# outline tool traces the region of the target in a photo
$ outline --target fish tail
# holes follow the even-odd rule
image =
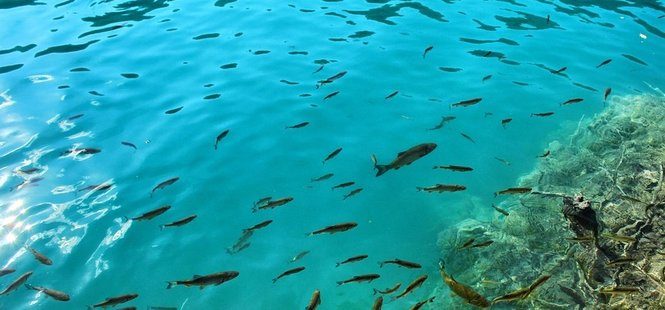
[[[390,170],[391,166],[389,165],[383,165],[375,164],[374,166],[377,171],[376,175],[377,177],[380,176],[389,170]]]
[[[177,281],[167,281],[167,285],[166,289],[170,289],[175,286],[177,285]]]
[[[130,219],[126,216],[123,216],[121,217],[124,222],[128,222],[129,220]]]
[[[344,284],[344,281],[337,281],[336,284],[337,282],[337,286],[342,286],[340,285]]]
[[[342,264],[340,263],[336,263],[336,266],[334,267],[338,267]]]
[[[277,282],[278,278],[274,278],[273,280],[272,278],[272,282],[273,284]]]
[[[373,295],[375,295],[380,292],[376,289],[374,287],[373,290]]]
[[[163,229],[167,226],[165,225],[159,225],[160,229],[161,230],[165,230]]]
[[[35,290],[38,290],[33,286],[31,285],[26,283],[26,284],[23,285],[28,289]]]
[[[384,264],[384,262],[378,262],[379,267],[382,268]]]

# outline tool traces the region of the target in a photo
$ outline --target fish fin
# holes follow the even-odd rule
[[[403,155],[405,152],[406,151],[401,151],[403,152],[399,152],[397,155],[398,157]]]
[[[378,163],[376,156],[373,154],[371,155],[371,159],[374,165],[377,165]]]
[[[200,278],[203,276],[201,275],[196,274],[194,275],[193,276],[194,279]]]
[[[390,170],[391,166],[389,165],[381,165],[375,164],[375,169],[377,169],[376,177],[380,176],[385,173],[389,170]]]

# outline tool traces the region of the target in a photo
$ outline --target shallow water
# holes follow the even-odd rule
[[[3,288],[24,272],[35,270],[28,282],[70,293],[71,302],[58,302],[23,288],[0,299],[1,309],[77,309],[120,294],[137,293],[141,296],[126,305],[181,307],[185,309],[285,309],[305,307],[315,289],[322,291],[322,309],[367,309],[373,304],[372,287],[381,289],[428,274],[428,282],[409,296],[384,306],[400,310],[428,297],[440,280],[436,265],[441,249],[436,246],[438,232],[467,218],[491,219],[494,192],[515,185],[518,178],[532,169],[555,131],[569,127],[603,109],[603,91],[611,86],[613,95],[652,91],[648,84],[663,88],[663,64],[665,6],[653,1],[445,1],[441,2],[341,1],[270,3],[263,1],[143,1],[0,1],[0,27],[0,219],[0,265],[17,271],[0,279]],[[370,158],[375,153],[380,163],[390,162],[398,152],[425,141],[439,144],[435,151],[407,167],[376,177]],[[178,287],[166,291],[166,281],[229,270],[241,272],[237,279],[205,289]],[[253,234],[250,247],[232,256],[227,252],[246,228],[270,218],[274,222]],[[346,221],[358,222],[358,228],[334,235],[305,237],[312,230]],[[265,196],[295,198],[286,206],[252,213],[252,203]],[[438,183],[466,185],[467,191],[439,194],[416,192],[416,187]],[[376,264],[394,257],[418,262],[424,266],[418,271]],[[374,283],[337,286],[335,282],[366,273],[382,274]],[[174,206],[151,221],[124,221],[165,204]],[[22,246],[29,245],[53,259],[53,266],[40,265]],[[432,165],[470,165],[475,171],[466,174],[432,169]],[[199,216],[186,226],[160,230],[159,226],[192,214]],[[100,148],[100,154],[60,156],[71,147]],[[305,271],[274,283],[270,280],[287,269],[305,265]],[[370,255],[367,260],[335,268],[335,263],[359,254]],[[450,108],[450,104],[477,97],[484,99],[475,106]],[[317,89],[315,84],[344,70],[346,76]],[[150,194],[158,183],[177,176],[177,183]],[[439,130],[431,130],[446,114],[458,117]],[[87,191],[88,185],[113,184],[110,190]],[[334,172],[332,179],[312,184],[309,179]],[[339,146],[344,151],[323,165],[322,160]],[[215,136],[228,128],[229,133],[214,150]],[[306,250],[311,252],[298,262],[288,263],[291,257]],[[331,186],[354,180],[354,187],[332,190]],[[359,186],[364,191],[343,201],[342,196]],[[584,102],[560,107],[560,103],[579,96]],[[550,118],[530,117],[530,113],[555,112]],[[284,128],[303,122],[311,124],[298,130]],[[323,97],[337,90],[339,94],[325,101]],[[18,172],[30,168],[40,168],[32,174]],[[608,65],[596,68],[605,59],[613,59]],[[474,144],[462,137],[460,131],[473,138]],[[501,119],[514,119],[503,128]],[[567,67],[560,75],[549,71]],[[131,141],[137,149],[120,144]],[[395,98],[383,99],[398,89]],[[494,158],[509,160],[509,167]]]

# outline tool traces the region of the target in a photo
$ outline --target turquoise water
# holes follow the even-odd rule
[[[515,185],[519,177],[533,169],[554,133],[602,110],[604,89],[612,87],[612,96],[652,91],[647,84],[663,88],[665,6],[659,1],[291,1],[50,1],[6,0],[0,2],[0,106],[0,264],[17,272],[0,278],[2,289],[26,271],[35,271],[27,283],[65,291],[72,301],[59,302],[22,287],[0,299],[0,309],[80,309],[113,296],[138,292],[139,297],[125,305],[177,307],[184,309],[294,309],[305,307],[315,289],[321,290],[321,309],[369,309],[374,301],[372,288],[385,289],[400,281],[403,287],[423,273],[430,278],[408,297],[385,305],[385,309],[404,309],[428,297],[441,282],[436,264],[442,250],[437,244],[437,233],[467,218],[492,219],[494,192]],[[439,146],[430,154],[408,166],[376,178],[370,155],[375,154],[381,164],[389,163],[400,152],[426,141]],[[166,281],[191,279],[192,275],[234,270],[241,274],[233,281],[204,289],[177,287],[166,291]],[[266,220],[274,222],[251,235],[249,247],[232,255],[227,252],[246,228]],[[252,212],[253,203],[265,196],[295,198],[292,202],[274,209]],[[356,229],[332,235],[305,236],[311,231],[342,222],[357,222]],[[419,192],[415,188],[438,183],[465,185],[468,190],[442,194]],[[372,283],[337,286],[336,282],[371,272],[382,276]],[[126,221],[122,217],[134,217],[166,204],[173,208],[149,221]],[[424,267],[414,270],[376,264],[395,257],[420,263]],[[474,167],[469,173],[432,170],[432,166],[452,164]],[[53,266],[42,265],[23,247],[29,245],[52,259]],[[199,216],[187,225],[160,230],[160,226],[193,214]],[[63,155],[69,148],[100,148],[97,154]],[[360,262],[335,267],[335,263],[362,253],[370,257]],[[271,282],[283,271],[305,265],[305,271]],[[477,106],[455,107],[450,104],[474,98],[484,98]],[[344,77],[316,89],[316,83],[345,70]],[[180,180],[151,194],[156,185],[175,176]],[[428,130],[450,115],[457,117],[439,130]],[[86,187],[112,183],[111,189],[90,191]],[[322,164],[328,154],[341,146],[340,155]],[[230,131],[214,150],[215,138],[226,129]],[[334,172],[331,179],[312,183],[310,179]],[[357,184],[333,191],[331,186],[351,181]],[[311,252],[293,264],[288,261],[302,251]],[[551,111],[555,115],[541,119],[530,114]],[[584,102],[560,106],[566,100],[580,97]],[[358,187],[363,191],[344,200],[343,196]],[[284,129],[308,121],[304,128]],[[513,118],[504,128],[500,120]],[[607,58],[611,63],[595,68]]]

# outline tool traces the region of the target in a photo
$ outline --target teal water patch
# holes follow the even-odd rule
[[[0,143],[0,263],[16,272],[0,277],[0,290],[27,271],[34,271],[27,283],[66,292],[72,299],[62,303],[22,287],[0,300],[0,308],[73,309],[100,302],[109,297],[135,293],[140,295],[123,305],[140,307],[157,306],[191,309],[275,309],[304,307],[318,288],[324,309],[368,309],[375,302],[374,288],[383,290],[401,282],[400,294],[417,277],[428,275],[421,287],[393,302],[386,296],[385,308],[407,308],[430,297],[447,298],[448,290],[434,297],[432,290],[443,282],[438,272],[438,233],[467,220],[488,221],[496,214],[494,193],[516,185],[519,177],[533,168],[547,150],[550,132],[604,110],[604,90],[611,88],[611,96],[653,91],[644,82],[662,88],[663,38],[658,27],[665,10],[659,3],[600,1],[585,2],[557,1],[475,3],[466,1],[420,2],[378,1],[337,1],[270,3],[263,1],[10,1],[0,6],[0,18],[9,26],[0,29]],[[434,151],[377,177],[371,157],[384,166],[398,158],[398,153],[422,143],[437,143]],[[237,271],[239,276],[203,290],[179,285],[167,290],[167,282],[226,271]],[[345,232],[307,236],[314,231],[342,223],[358,224]],[[338,286],[337,282],[368,274],[381,275],[369,283],[350,283]],[[286,204],[258,209],[257,200],[294,198]],[[23,245],[28,245],[54,261],[49,267],[38,262]],[[377,263],[397,258],[422,265],[419,269]],[[126,221],[167,205],[172,207],[151,219]],[[272,279],[298,266],[306,268],[272,283]],[[337,262],[364,254],[368,258],[336,267]],[[178,181],[151,192],[159,183],[177,177]],[[474,169],[464,172],[434,166],[460,166]],[[191,221],[161,228],[196,214]],[[571,104],[561,104],[575,98],[584,99]],[[270,220],[266,227],[249,229]],[[336,157],[324,159],[341,147]],[[309,252],[293,263],[292,257]]]

